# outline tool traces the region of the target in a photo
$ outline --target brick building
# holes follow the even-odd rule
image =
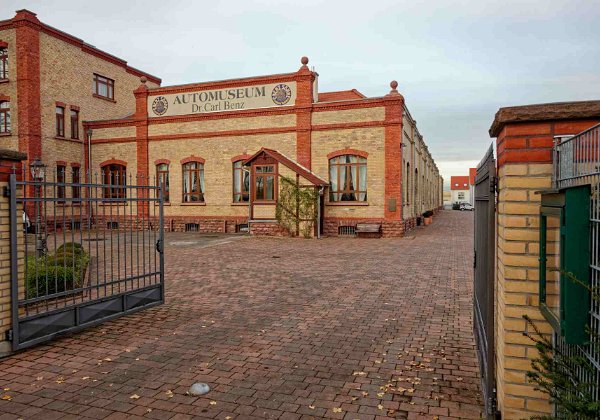
[[[183,231],[191,226],[202,231],[235,232],[249,225],[255,233],[288,234],[276,222],[275,212],[282,177],[294,180],[299,186],[320,192],[318,232],[334,236],[364,221],[380,225],[383,236],[401,236],[427,210],[436,210],[442,206],[442,178],[394,81],[388,94],[370,99],[356,90],[318,93],[318,74],[307,67],[308,59],[304,57],[300,69],[292,73],[162,87],[160,79],[130,67],[126,62],[40,22],[34,13],[21,9],[12,20],[0,21],[0,55],[8,70],[0,82],[0,111],[10,123],[0,130],[3,147],[26,152],[30,160],[38,157],[68,182],[99,172],[103,182],[121,184],[133,176],[140,182],[162,182],[165,186],[165,228]],[[127,190],[115,187],[106,198],[117,199]],[[148,209],[139,208],[133,214],[148,213]]]

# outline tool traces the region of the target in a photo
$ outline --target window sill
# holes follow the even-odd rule
[[[348,201],[344,202],[328,202],[324,205],[329,206],[344,206],[342,207],[349,206],[369,206],[369,202],[357,202]]]
[[[92,94],[93,97],[104,100],[110,102],[115,103],[117,102],[113,99],[96,94]]]
[[[0,137],[8,137],[13,135],[12,132],[0,132]]]
[[[163,206],[171,206],[171,203],[169,202],[163,202]],[[155,206],[159,206],[160,203],[155,201]]]
[[[4,83],[8,83],[9,81],[9,79],[5,78],[1,79],[0,80],[0,84]]]
[[[122,207],[128,206],[128,203],[123,201],[104,201],[98,204],[100,206],[124,206]]]
[[[277,203],[277,201],[275,200],[264,201],[260,200],[256,200],[251,203],[254,205],[276,205]]]
[[[54,139],[64,141],[66,141],[78,143],[82,143],[83,142],[79,139],[72,139],[65,137],[58,136],[54,136]]]
[[[185,202],[187,203],[182,203],[179,205],[184,206],[206,206],[206,203],[204,202]]]
[[[249,204],[249,202],[233,202],[232,201],[231,206],[242,206],[247,207]]]

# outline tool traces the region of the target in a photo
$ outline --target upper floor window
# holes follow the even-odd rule
[[[330,185],[330,201],[334,202],[347,201],[357,201],[362,202],[367,201],[367,158],[355,155],[340,155],[329,160]]]
[[[62,165],[57,165],[56,188],[56,196],[59,201],[64,201],[65,197],[65,178],[66,166]]]
[[[243,169],[243,162],[244,161],[240,160],[233,163],[233,203],[242,202],[249,202],[249,195],[250,175],[248,171]]]
[[[0,47],[0,79],[8,79],[9,74],[8,65],[9,64],[8,49],[7,47]]]
[[[79,111],[71,108],[70,112],[71,128],[71,138],[74,139],[79,139]]]
[[[183,195],[182,200],[184,203],[193,202],[204,202],[204,167],[203,163],[193,161],[183,164],[182,168],[183,170]]]
[[[258,165],[253,167],[255,180],[254,197],[255,200],[264,201],[276,201],[276,180],[277,174],[275,165]]]
[[[164,202],[169,202],[169,165],[166,163],[162,163],[157,165],[156,166],[156,176],[157,186],[163,186],[163,198]]]
[[[65,108],[61,106],[56,106],[56,136],[59,137],[64,137],[65,133]]]
[[[10,116],[10,101],[0,101],[0,133],[10,133],[11,129]]]
[[[113,100],[114,100],[114,80],[108,78],[94,73],[93,86],[93,91],[95,95]]]
[[[109,164],[102,167],[102,175],[103,183],[109,186],[104,188],[103,195],[104,199],[124,199],[126,196],[126,166],[119,164]]]

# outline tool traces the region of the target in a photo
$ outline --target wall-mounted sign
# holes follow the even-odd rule
[[[210,90],[202,90],[175,94],[153,95],[148,96],[148,115],[151,117],[170,116],[251,109],[287,106],[295,105],[296,98],[296,82],[291,82],[279,83]]]

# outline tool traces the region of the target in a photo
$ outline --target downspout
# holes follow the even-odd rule
[[[322,197],[324,190],[324,186],[320,186],[318,197],[317,206],[317,211],[318,209],[317,216],[317,239],[321,239],[321,216],[322,218],[321,209],[321,203]]]
[[[248,234],[250,234],[250,228],[252,212],[251,206],[253,205],[251,204],[252,198],[252,190],[251,192],[252,183],[251,170],[246,168],[247,167],[242,166],[242,170],[249,173],[249,184],[248,193],[249,197],[248,206],[248,223],[247,221],[248,229]]]

